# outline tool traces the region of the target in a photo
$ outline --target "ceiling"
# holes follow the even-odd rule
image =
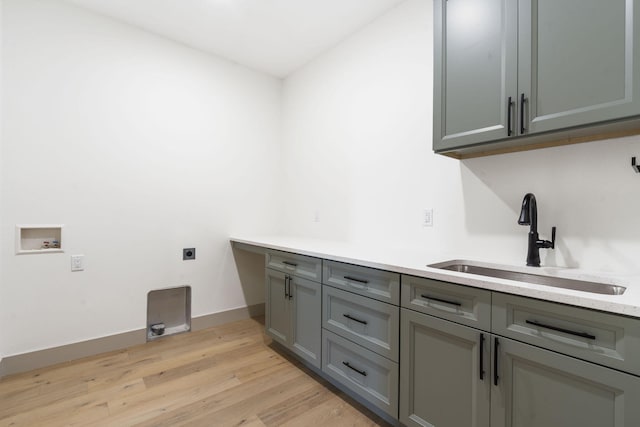
[[[80,6],[196,48],[278,77],[284,77],[322,53],[404,0],[65,0],[70,3]]]

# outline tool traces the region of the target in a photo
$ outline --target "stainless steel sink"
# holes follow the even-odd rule
[[[626,291],[626,287],[612,284],[572,279],[506,270],[489,265],[483,265],[473,262],[456,260],[435,264],[429,265],[429,267],[477,275],[517,281],[541,285],[601,294],[612,295],[621,295]]]

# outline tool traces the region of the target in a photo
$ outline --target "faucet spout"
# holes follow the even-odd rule
[[[518,224],[523,225],[530,225],[532,231],[537,233],[537,204],[535,196],[533,193],[527,193],[524,197],[521,210],[520,216],[518,220]]]
[[[546,248],[555,249],[555,241],[556,227],[552,227],[552,241],[544,240],[540,240],[537,229],[537,204],[535,196],[533,193],[527,193],[524,197],[522,204],[521,212],[518,220],[518,224],[531,226],[528,236],[528,249],[526,262],[528,266],[540,267],[540,263],[539,248]]]

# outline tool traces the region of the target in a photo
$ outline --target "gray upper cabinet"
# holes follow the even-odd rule
[[[517,133],[535,133],[640,115],[640,51],[636,45],[640,40],[636,26],[640,21],[636,1],[632,0],[520,0],[519,5],[518,108],[523,107],[525,119]]]
[[[509,0],[435,0],[434,29],[434,150],[439,151],[472,144],[506,138],[509,132],[508,126],[509,110],[508,99],[514,102],[517,94],[517,2]]]
[[[434,19],[434,148],[436,152],[461,155],[476,151],[531,146],[556,140],[563,143],[592,134],[612,132],[620,129],[629,130],[629,119],[637,120],[640,116],[640,32],[635,28],[640,21],[640,0],[436,0]]]

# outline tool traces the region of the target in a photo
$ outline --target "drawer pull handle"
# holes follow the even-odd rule
[[[343,314],[344,317],[354,321],[362,324],[367,325],[367,321],[362,320],[355,318],[348,314]]]
[[[436,301],[448,304],[459,307],[463,305],[459,302],[447,300],[434,297],[427,295],[422,294],[421,297],[425,299]]]
[[[367,280],[361,279],[350,276],[344,276],[343,275],[344,279],[348,280],[365,284],[367,284],[370,282]]]
[[[526,320],[526,323],[536,326],[572,335],[593,340],[595,340],[597,336],[584,332],[578,332],[563,328],[544,324],[538,322],[534,320]]]
[[[484,334],[480,334],[479,356],[479,372],[480,380],[484,380],[484,373],[485,375],[484,366],[484,345],[485,339]]]
[[[350,363],[348,362],[343,361],[342,363],[349,368],[354,371],[363,376],[367,376],[367,375],[366,371],[360,370],[350,365]]]
[[[291,262],[287,261],[282,261],[282,263],[288,266],[297,267],[298,264],[296,263]]]

